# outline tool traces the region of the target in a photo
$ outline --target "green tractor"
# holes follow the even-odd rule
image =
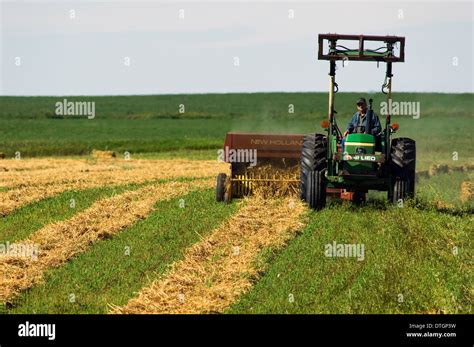
[[[330,79],[328,120],[320,123],[326,130],[326,134],[313,134],[304,136],[301,153],[300,190],[301,199],[307,202],[310,207],[317,210],[325,207],[328,191],[348,191],[353,202],[358,203],[365,201],[368,190],[387,191],[388,200],[393,203],[400,203],[407,198],[414,197],[415,187],[416,146],[414,140],[402,137],[391,138],[398,128],[398,124],[391,124],[390,111],[386,116],[384,126],[379,134],[374,134],[358,129],[344,137],[337,124],[335,114],[334,99],[339,87],[335,81],[336,61],[359,61],[386,62],[385,80],[381,91],[387,95],[387,103],[391,106],[392,62],[404,62],[404,37],[325,34],[320,33],[318,59],[330,61]],[[355,50],[338,44],[338,40],[359,42]],[[370,42],[383,42],[383,47],[372,49],[363,48]],[[372,112],[372,100],[369,100],[368,112]],[[394,50],[399,44],[399,51]],[[324,50],[327,42],[327,51]]]

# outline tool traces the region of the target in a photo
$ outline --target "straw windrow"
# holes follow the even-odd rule
[[[71,165],[69,169],[67,161],[54,161],[48,165],[49,161],[44,160],[44,166],[31,172],[23,172],[24,167],[17,168],[13,161],[8,164],[19,170],[7,175],[2,175],[2,185],[11,189],[0,193],[0,216],[9,214],[15,210],[30,203],[54,196],[64,191],[73,189],[80,190],[99,187],[107,185],[118,185],[134,183],[141,183],[161,179],[183,177],[206,177],[215,176],[218,172],[227,170],[227,164],[219,165],[212,161],[167,160],[143,162],[145,161],[118,161],[122,164],[101,163],[91,164],[70,160]],[[38,166],[31,164],[34,168]]]
[[[22,291],[42,281],[44,272],[50,268],[60,266],[76,255],[87,250],[91,244],[101,239],[110,237],[140,219],[146,218],[151,212],[156,202],[179,196],[190,190],[209,188],[213,185],[214,180],[199,180],[191,182],[173,182],[150,186],[135,191],[131,191],[109,198],[98,201],[88,209],[76,215],[68,220],[49,225],[39,230],[23,241],[16,242],[22,246],[35,245],[39,251],[36,260],[34,257],[0,256],[0,301],[10,301]]]
[[[137,297],[132,299],[124,307],[111,306],[111,313],[203,313],[222,312],[242,294],[250,288],[263,269],[257,260],[264,249],[282,247],[302,226],[301,216],[305,209],[302,203],[292,196],[282,199],[264,199],[260,194],[244,199],[244,205],[237,214],[217,228],[212,234],[186,251],[184,259],[174,264],[168,273],[139,292]]]
[[[460,198],[462,202],[474,201],[474,182],[472,181],[464,181],[463,183],[462,181],[461,187]]]

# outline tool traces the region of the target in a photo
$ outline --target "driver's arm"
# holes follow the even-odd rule
[[[345,131],[343,135],[344,137],[353,132],[355,127],[357,124],[357,111],[352,117],[352,118],[347,127],[347,130]]]
[[[371,131],[373,135],[378,135],[381,131],[382,130],[381,125],[379,118],[375,112],[373,112],[373,116],[372,123],[373,124],[372,129]]]

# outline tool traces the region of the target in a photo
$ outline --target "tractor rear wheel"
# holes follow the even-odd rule
[[[326,169],[327,158],[326,160],[327,152],[327,139],[325,135],[319,134],[312,134],[304,136],[301,155],[300,188],[300,198],[304,201],[306,200],[307,184],[308,175],[310,171],[321,171]]]
[[[321,171],[309,171],[307,175],[306,190],[306,201],[311,208],[317,210],[324,208],[326,201],[326,185],[324,179],[324,175],[325,171],[323,170]]]
[[[392,140],[391,149],[391,166],[392,186],[389,192],[389,200],[394,203],[395,203],[401,199],[409,198],[413,198],[415,194],[415,179],[416,157],[416,144],[414,140],[407,138],[396,138]]]
[[[220,202],[224,201],[225,188],[225,184],[227,176],[225,173],[219,173],[217,177],[216,184],[216,201]]]
[[[405,179],[396,179],[394,183],[393,189],[393,193],[391,201],[394,204],[403,203],[403,202],[408,195],[408,191],[409,185],[408,181]]]

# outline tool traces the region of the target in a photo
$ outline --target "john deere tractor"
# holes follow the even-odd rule
[[[415,195],[415,185],[416,146],[414,140],[402,137],[391,138],[398,128],[398,124],[391,124],[390,111],[386,116],[384,129],[378,134],[373,134],[367,131],[355,131],[344,138],[336,122],[334,99],[339,87],[335,81],[336,69],[336,61],[359,61],[386,62],[386,72],[382,90],[387,97],[387,103],[391,106],[392,62],[404,62],[404,37],[324,34],[320,33],[318,59],[330,61],[329,79],[330,83],[328,119],[320,124],[325,130],[325,134],[313,134],[304,136],[301,151],[300,196],[314,209],[320,209],[325,206],[327,193],[333,190],[343,190],[349,193],[354,203],[364,202],[368,190],[387,191],[389,201],[396,203]],[[340,41],[348,42],[358,41],[357,48],[351,49],[339,44]],[[382,47],[374,49],[366,48],[369,43],[373,45],[374,42],[383,43]],[[368,113],[372,112],[372,100],[369,100]]]
[[[385,62],[387,66],[385,80],[381,90],[387,95],[387,101],[391,106],[392,62],[404,62],[404,38],[392,36],[366,36],[327,34],[320,34],[318,59],[330,61],[330,71],[329,108],[328,119],[322,122],[326,134],[310,134],[227,133],[224,144],[224,161],[230,163],[230,173],[219,173],[216,182],[216,201],[227,201],[253,193],[258,186],[286,186],[285,192],[300,192],[301,199],[307,201],[312,208],[319,209],[325,206],[327,196],[335,196],[344,199],[352,199],[356,204],[364,201],[368,190],[387,191],[389,200],[395,203],[414,195],[416,150],[414,141],[407,138],[391,138],[399,126],[391,123],[390,114],[387,115],[384,129],[378,134],[357,131],[344,138],[336,122],[334,100],[338,87],[335,81],[336,61],[358,61]],[[358,42],[357,48],[353,50],[341,45],[337,41]],[[238,155],[250,152],[256,152],[257,162],[252,162],[247,155]],[[368,45],[380,44],[382,41],[383,47],[369,50]],[[372,101],[370,100],[368,112],[372,112]],[[264,170],[255,170],[262,165]],[[328,47],[324,53],[325,43]]]

